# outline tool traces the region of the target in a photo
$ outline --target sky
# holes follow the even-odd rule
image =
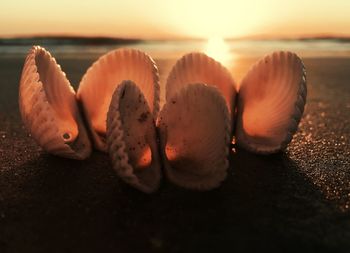
[[[212,1],[206,0],[104,0],[93,1],[89,0],[79,1],[75,0],[0,0],[0,37],[40,35],[70,35],[93,36],[105,36],[152,39],[187,38],[205,38],[218,37],[229,38],[249,36],[266,35],[277,37],[288,37],[330,34],[346,36],[350,34],[350,0],[291,0],[287,1],[279,0],[262,0],[258,1],[244,0],[216,0]]]

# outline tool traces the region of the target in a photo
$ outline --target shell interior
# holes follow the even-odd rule
[[[117,49],[99,58],[87,71],[83,77],[78,90],[77,96],[84,109],[85,116],[91,129],[92,135],[96,148],[103,151],[107,151],[106,142],[106,122],[107,112],[111,101],[112,95],[118,85],[124,80],[131,80],[136,83],[143,93],[152,113],[153,117],[157,116],[159,109],[159,79],[158,70],[152,58],[146,54],[140,51],[132,49]]]
[[[149,193],[154,191],[158,188],[161,176],[161,170],[160,161],[157,143],[155,124],[154,119],[147,102],[141,91],[136,84],[129,80],[122,82],[114,92],[108,113],[107,120],[107,141],[109,153],[112,161],[113,167],[124,181],[144,192]]]
[[[236,92],[236,85],[229,71],[221,64],[203,53],[195,52],[184,55],[181,59],[179,59],[169,74],[166,85],[166,100],[168,101],[177,92],[183,87],[188,84],[199,83],[203,83],[217,87],[226,100],[228,109],[233,115],[234,111]]]
[[[217,88],[203,84],[191,84],[185,86],[176,93],[173,97],[169,98],[161,111],[157,124],[159,128],[160,144],[166,174],[170,181],[180,186],[193,189],[206,190],[216,187],[223,181],[226,176],[228,165],[228,148],[230,141],[230,119],[225,100]]]
[[[277,152],[286,148],[287,144],[291,141],[293,135],[296,131],[303,112],[306,99],[306,79],[304,66],[300,58],[295,54],[288,52],[277,52],[268,55],[254,65],[242,81],[239,91],[236,136],[237,144],[253,152],[267,154]]]
[[[87,132],[83,124],[76,101],[74,91],[62,70],[53,57],[42,47],[34,46],[26,58],[20,82],[19,102],[22,119],[28,130],[41,147],[48,152],[65,157],[77,159],[84,159],[91,154],[91,147]]]

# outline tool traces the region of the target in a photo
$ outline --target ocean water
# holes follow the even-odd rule
[[[200,40],[194,41],[143,41],[138,43],[111,45],[92,45],[62,44],[58,41],[41,45],[57,57],[63,58],[67,57],[82,58],[89,58],[101,55],[111,50],[121,47],[132,47],[146,52],[156,59],[172,59],[177,58],[186,53],[194,51],[202,51],[212,55],[213,57],[218,56],[218,58],[225,56],[231,58],[258,57],[277,50],[286,50],[295,52],[302,57],[350,57],[350,40],[332,39],[313,39],[308,40],[237,40],[221,41],[223,40],[211,41]],[[22,45],[6,45],[0,45],[0,56],[3,57],[23,56],[27,53],[31,46],[30,44]]]

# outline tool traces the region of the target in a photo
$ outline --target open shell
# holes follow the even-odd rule
[[[106,54],[99,58],[87,71],[80,84],[77,94],[78,99],[82,104],[85,116],[89,125],[94,143],[97,149],[103,151],[107,151],[106,140],[106,118],[112,95],[118,85],[124,80],[131,80],[136,83],[144,95],[150,107],[150,110],[155,119],[159,110],[159,79],[158,70],[152,58],[143,52],[133,49],[117,49]]]
[[[54,58],[43,48],[35,45],[30,51],[25,61],[20,82],[19,93],[19,106],[23,122],[35,140],[44,150],[55,155],[76,159],[84,159],[90,155],[91,151],[91,145],[78,108],[75,98],[75,93],[69,82]]]
[[[228,110],[224,98],[217,88],[203,84],[191,84],[185,86],[171,97],[167,101],[160,113],[157,125],[159,127],[160,143],[160,147],[166,174],[170,181],[182,187],[200,190],[208,190],[217,187],[225,179],[229,165],[228,158],[230,138],[230,119]]]
[[[114,92],[109,109],[107,119],[107,141],[108,149],[112,162],[113,167],[121,178],[129,184],[146,193],[154,192],[158,188],[161,176],[161,170],[160,161],[157,143],[155,124],[151,111],[145,98],[139,88],[131,81],[127,80],[122,82]]]
[[[232,119],[233,117],[235,105],[236,91],[236,85],[229,71],[221,64],[205,54],[203,53],[195,52],[184,55],[181,59],[180,58],[172,69],[167,79],[166,88],[166,100],[168,101],[177,92],[183,87],[188,84],[201,83],[217,87],[224,97]]]
[[[289,52],[277,52],[268,55],[256,63],[247,74],[241,83],[239,90],[236,136],[237,144],[250,151],[257,153],[268,154],[277,152],[286,148],[296,130],[303,113],[306,100],[307,89],[306,86],[306,75],[304,66],[301,60],[296,54]]]

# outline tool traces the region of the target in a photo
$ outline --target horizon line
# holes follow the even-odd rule
[[[49,34],[41,33],[43,34],[30,34],[32,35],[24,34],[0,35],[1,40],[7,39],[11,40],[12,39],[68,39],[77,40],[81,39],[86,40],[109,40],[138,41],[167,41],[172,40],[176,41],[187,40],[206,40],[210,38],[198,37],[179,36],[165,37],[146,38],[138,37],[128,37],[98,34],[94,35],[82,35],[70,33],[64,34],[65,33]],[[320,39],[343,39],[347,40],[350,39],[350,34],[323,33],[317,34],[290,35],[257,34],[241,36],[225,37],[222,39],[229,40],[297,40]]]

